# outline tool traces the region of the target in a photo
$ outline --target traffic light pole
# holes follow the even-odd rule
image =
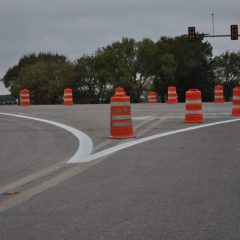
[[[197,38],[202,40],[203,39],[207,37],[213,38],[218,37],[231,37],[231,40],[238,40],[238,38],[240,35],[238,33],[238,25],[234,24],[235,25],[230,25],[230,34],[227,34],[215,35],[214,30],[214,15],[212,12],[212,22],[213,30],[212,35],[203,33],[202,34],[196,33],[196,30],[194,26],[190,27],[188,27],[188,38],[190,42],[192,42],[196,41]]]
[[[201,34],[197,33],[195,28],[194,26],[190,27],[188,27],[188,36],[189,42],[194,42],[198,39],[202,40],[207,37],[211,38],[220,37],[230,37],[232,41],[233,40],[238,40],[238,38],[240,35],[238,33],[238,25],[236,24],[230,25],[230,34],[227,34],[215,35],[214,18],[214,14],[213,12],[211,13],[212,19],[212,35],[203,33]]]
[[[197,36],[200,36],[206,38],[204,37],[209,37],[213,38],[218,37],[231,37],[230,33],[229,35],[216,35],[202,34],[197,34]],[[239,34],[238,36],[240,36]]]

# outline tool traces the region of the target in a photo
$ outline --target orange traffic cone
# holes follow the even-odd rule
[[[130,101],[130,97],[126,95],[123,89],[124,88],[116,88],[115,94],[111,99],[111,123],[110,134],[110,138],[128,138],[135,137],[134,133],[133,132],[131,114]]]
[[[150,92],[149,93],[148,98],[148,102],[151,103],[157,103],[157,97],[156,92],[152,91]]]
[[[176,91],[176,87],[172,86],[171,86],[169,87],[168,88],[168,99],[167,103],[170,104],[174,104],[178,103],[177,95]]]
[[[185,118],[184,122],[187,123],[202,123],[203,121],[202,107],[201,96],[201,92],[197,89],[191,89],[186,92],[186,102],[185,107],[186,111],[185,114]]]
[[[68,89],[64,89],[64,105],[73,105],[72,90],[73,89],[66,88]]]
[[[217,103],[224,103],[223,88],[224,87],[220,85],[216,85],[218,86],[215,86],[214,97],[214,102]]]
[[[232,116],[240,116],[240,87],[238,86],[234,88],[233,91],[232,109]]]
[[[24,89],[20,91],[20,105],[23,106],[29,106],[30,104],[30,100],[29,91],[28,89]]]

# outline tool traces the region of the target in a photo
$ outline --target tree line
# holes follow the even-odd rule
[[[84,55],[74,61],[71,61],[62,55],[50,53],[41,53],[37,54],[33,53],[23,56],[16,65],[8,69],[2,80],[11,93],[14,98],[19,98],[19,93],[21,89],[26,88],[30,90],[31,94],[31,102],[34,104],[57,104],[62,102],[64,88],[73,88],[74,103],[107,103],[113,94],[115,88],[121,86],[131,98],[131,102],[140,102],[143,96],[148,94],[148,92],[154,90],[160,97],[161,102],[165,102],[168,86],[176,86],[178,94],[179,101],[185,101],[185,92],[191,88],[197,88],[202,91],[203,101],[212,101],[214,96],[214,86],[221,83],[224,87],[224,93],[227,101],[231,98],[232,88],[240,83],[240,52],[226,52],[213,58],[211,44],[200,40],[190,44],[185,36],[173,37],[175,38],[163,37],[155,42],[148,38],[138,41],[131,38],[123,38],[104,47],[97,49],[93,55]]]

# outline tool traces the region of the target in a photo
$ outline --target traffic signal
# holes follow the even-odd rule
[[[238,40],[238,25],[231,25],[231,40]]]
[[[196,38],[195,27],[188,27],[188,38],[190,42],[192,42],[196,41]]]

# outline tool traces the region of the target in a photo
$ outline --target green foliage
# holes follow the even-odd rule
[[[212,49],[211,45],[208,43],[204,43],[200,40],[191,44],[186,37],[182,36],[181,37],[171,38],[164,37],[159,40],[156,44],[158,49],[156,53],[156,57],[155,74],[153,85],[157,92],[162,97],[162,101],[165,101],[168,86],[175,85],[177,88],[180,102],[185,100],[185,93],[188,89],[193,88],[197,88],[202,91],[203,95],[203,100],[210,100],[212,97],[212,93],[209,89],[213,89],[213,73],[211,65]]]
[[[216,78],[216,83],[221,84],[223,84],[226,101],[229,101],[231,96],[232,96],[232,90],[235,86],[240,84],[240,51],[238,52],[233,52],[231,53],[227,51],[225,53],[215,57],[213,65]]]
[[[96,70],[96,59],[92,56],[83,56],[82,58],[78,59],[76,63],[74,68],[76,80],[74,86],[78,91],[77,95],[79,96],[79,101],[76,102],[85,103],[97,103],[99,98],[101,86],[101,79],[98,74]]]
[[[167,87],[176,84],[175,78],[176,66],[177,65],[175,57],[171,50],[171,44],[173,40],[174,39],[164,37],[159,40],[156,44],[155,61],[154,60],[153,76],[154,74],[152,89],[150,90],[155,90],[161,98],[162,103],[163,101],[164,103],[167,95]]]
[[[63,63],[67,61],[66,57],[62,55],[47,53],[40,53],[37,55],[34,53],[26,55],[25,55],[19,60],[18,64],[10,68],[9,69],[6,73],[2,80],[4,81],[5,87],[9,88],[14,81],[17,80],[19,74],[22,69],[26,66],[34,64],[38,62],[39,61],[45,61],[45,62],[49,61],[57,63]]]
[[[149,39],[144,39],[140,42],[137,42],[133,39],[123,38],[122,40],[113,43],[104,48],[98,50],[95,57],[101,64],[96,67],[96,71],[101,75],[102,79],[106,80],[105,84],[108,84],[108,89],[112,92],[114,88],[121,86],[125,89],[126,93],[131,96],[132,102],[138,102],[142,93],[147,87],[150,84],[152,75],[152,65],[154,61],[155,50],[155,46],[154,42]],[[100,69],[104,69],[103,71]]]
[[[31,54],[23,56],[16,65],[10,68],[2,79],[6,87],[8,87],[15,98],[19,97],[19,91],[24,88],[28,88],[31,92],[31,97],[32,103],[39,104],[47,104],[62,103],[63,89],[68,87],[73,89],[74,101],[80,103],[106,103],[114,93],[115,88],[121,86],[131,98],[131,102],[139,102],[141,96],[151,90],[156,90],[163,103],[167,95],[167,87],[172,85],[177,87],[180,102],[185,100],[185,92],[191,88],[197,88],[202,91],[203,101],[209,101],[213,99],[214,87],[215,83],[224,83],[226,91],[235,84],[239,83],[240,69],[240,53],[226,53],[212,59],[212,46],[207,42],[203,42],[203,39],[199,39],[195,42],[189,43],[188,39],[184,36],[172,38],[164,37],[155,42],[147,38],[140,41],[137,41],[131,38],[124,38],[111,44],[99,49],[91,56],[85,55],[81,57],[71,64],[64,55],[53,54],[49,53]]]
[[[31,103],[35,104],[54,104],[62,102],[64,88],[65,88],[72,84],[69,78],[72,75],[73,67],[70,63],[65,63],[53,61],[45,61],[41,60],[33,64],[29,64],[22,68],[19,73],[17,78],[11,85],[10,91],[15,98],[19,98],[19,93],[21,89],[26,88],[30,90]]]

